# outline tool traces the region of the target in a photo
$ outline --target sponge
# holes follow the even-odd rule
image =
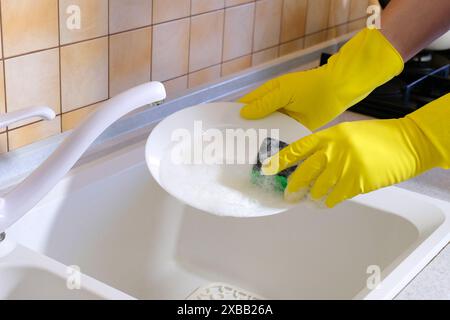
[[[283,193],[287,186],[289,176],[296,170],[297,166],[294,166],[286,169],[273,176],[266,176],[261,173],[262,164],[264,161],[277,153],[284,148],[288,146],[288,144],[282,141],[275,139],[269,137],[264,140],[261,145],[257,157],[257,163],[253,166],[251,174],[251,182],[269,191],[273,190],[277,192]]]

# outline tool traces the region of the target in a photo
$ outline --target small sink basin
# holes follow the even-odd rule
[[[77,270],[73,268],[69,268],[62,264],[22,246],[8,241],[8,243],[3,243],[0,252],[0,300],[46,300],[50,299],[55,300],[89,300],[112,299],[130,299],[132,298],[96,280],[76,272]]]
[[[66,285],[66,279],[57,276],[45,270],[27,267],[0,267],[0,295],[1,299],[11,299],[15,300],[30,299],[103,299],[100,296],[86,290],[69,290]]]

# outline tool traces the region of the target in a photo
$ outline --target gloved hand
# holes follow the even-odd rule
[[[311,135],[290,145],[264,163],[262,169],[263,174],[272,175],[304,160],[289,179],[285,194],[286,200],[299,201],[311,186],[310,194],[313,199],[321,199],[326,197],[326,206],[332,207],[346,199],[406,180],[435,167],[450,168],[450,93],[404,118],[392,120],[373,120],[344,123]]]
[[[342,47],[339,52],[331,57],[326,65],[312,70],[287,74],[270,81],[242,98],[238,101],[247,104],[241,111],[241,116],[247,119],[257,119],[262,118],[277,110],[289,115],[313,131],[329,122],[350,107],[362,100],[377,87],[391,79],[402,71],[404,65],[403,60],[397,51],[378,30],[364,29]]]

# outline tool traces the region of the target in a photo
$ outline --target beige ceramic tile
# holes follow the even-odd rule
[[[5,100],[4,81],[4,77],[3,68],[4,64],[3,61],[0,61],[0,115],[5,113],[6,112],[5,105]],[[0,132],[6,131],[4,130],[6,129],[1,129],[0,127]]]
[[[255,4],[251,3],[246,5],[238,6],[226,9],[225,16],[224,46],[223,56],[223,60],[226,61],[251,53],[252,49]]]
[[[2,43],[2,35],[1,20],[0,23],[0,43]],[[3,50],[0,50],[0,58],[3,58]]]
[[[191,12],[193,15],[207,12],[220,9],[224,7],[224,0],[192,0],[192,10]]]
[[[301,50],[304,48],[304,38],[299,39],[295,40],[280,45],[280,56],[282,56]]]
[[[153,0],[153,23],[160,23],[182,18],[190,15],[190,4],[191,0]]]
[[[220,63],[222,56],[224,16],[224,10],[213,12],[192,17],[191,24],[190,48],[189,61],[189,72],[191,72]]]
[[[2,0],[1,2],[3,33],[4,57],[8,57],[57,46],[59,37],[58,34],[58,0]]]
[[[184,76],[177,78],[163,82],[164,85],[167,93],[167,99],[170,99],[184,91],[188,88],[188,76]]]
[[[348,33],[348,28],[347,24],[343,24],[345,25],[341,25],[328,29],[327,32],[327,39],[333,39],[337,37],[341,36],[347,33]]]
[[[108,41],[107,37],[101,38],[71,45],[61,48],[61,66],[62,88],[62,111],[65,112],[101,101],[108,98]]]
[[[54,120],[48,121],[42,121],[38,122],[19,128],[13,130],[8,132],[9,148],[10,150],[14,150],[24,146],[49,137],[61,133],[61,120],[59,115]]]
[[[2,133],[1,135],[0,133],[0,154],[8,152],[7,151],[7,135],[6,133]]]
[[[327,40],[328,33],[327,30],[325,30],[306,36],[305,38],[304,47],[307,48],[318,44]]]
[[[304,36],[305,32],[306,20],[307,4],[307,0],[284,0],[282,21],[281,42],[285,42],[293,40]]]
[[[363,19],[356,20],[349,23],[348,22],[347,28],[348,26],[348,32],[352,32],[360,30],[366,27],[366,18],[361,18]]]
[[[110,33],[115,33],[142,27],[149,26],[152,22],[152,0],[110,0],[110,15],[109,19],[110,23]]]
[[[344,24],[348,21],[350,12],[350,7],[351,1],[349,0],[331,0],[328,26],[333,27],[339,25]]]
[[[108,0],[59,0],[60,5],[59,9],[60,13],[60,24],[61,44],[66,44],[85,40],[103,36],[108,34]],[[75,25],[77,12],[72,9],[72,6],[77,6],[79,9],[81,23],[79,28]]]
[[[350,14],[349,18],[350,20],[354,20],[367,16],[367,9],[369,5],[369,0],[351,0],[350,10]]]
[[[89,106],[78,109],[61,115],[62,119],[62,131],[64,132],[70,130],[71,130],[77,127],[84,121],[95,111],[96,111],[99,105],[100,104],[95,104],[90,106]]]
[[[252,65],[255,66],[272,60],[277,58],[279,49],[278,46],[275,47],[263,50],[253,54],[252,59]]]
[[[312,1],[308,1],[307,19],[306,26],[306,34],[309,35],[316,32],[326,29],[328,26],[329,13],[330,5],[330,0],[316,0]]]
[[[190,19],[188,18],[154,26],[153,31],[152,68],[152,80],[164,81],[170,79],[182,76],[188,74],[189,46],[189,41]]]
[[[134,86],[150,81],[151,71],[151,27],[122,33],[110,37],[110,96],[115,95]]]
[[[254,51],[258,51],[273,46],[278,45],[280,38],[282,8],[283,0],[262,0],[256,2],[254,45]]]
[[[255,2],[255,0],[225,0],[225,6],[227,7],[239,5],[251,2]]]
[[[220,65],[216,65],[190,74],[189,76],[189,80],[188,84],[190,88],[202,85],[220,78],[221,72],[221,67]]]
[[[60,113],[60,93],[59,70],[59,49],[51,49],[31,54],[9,59],[5,61],[6,89],[8,111],[16,111],[25,108],[35,106],[47,106],[52,108],[57,114]],[[16,127],[33,121],[23,121],[12,126]]]
[[[252,57],[253,56],[250,55],[246,56],[229,61],[222,64],[222,76],[227,76],[246,69],[250,67],[251,67],[252,61]]]

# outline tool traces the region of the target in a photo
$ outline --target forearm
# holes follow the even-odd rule
[[[405,61],[407,61],[433,41],[450,29],[450,0],[392,0],[382,13],[381,26],[381,31],[402,56]]]

